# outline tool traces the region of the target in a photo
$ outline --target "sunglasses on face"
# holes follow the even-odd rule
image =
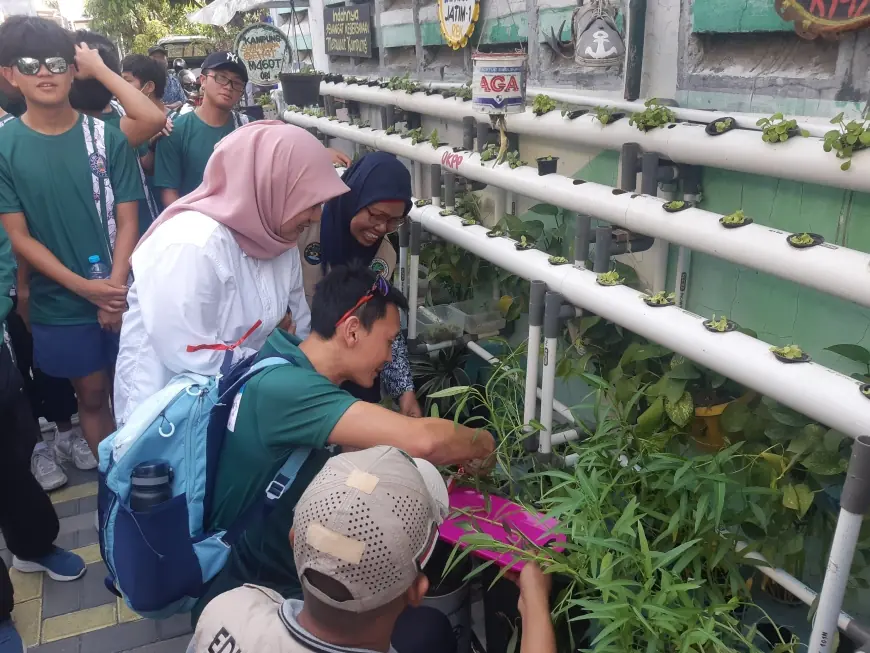
[[[38,74],[43,64],[49,72],[53,74],[65,74],[69,69],[69,63],[62,57],[48,57],[41,59],[29,57],[20,57],[15,63],[18,70],[22,75],[30,76],[34,76]]]
[[[357,310],[371,300],[378,294],[384,297],[388,295],[390,288],[389,283],[381,276],[378,274],[376,280],[369,291],[358,300],[355,305],[342,316],[336,323],[336,328],[344,322]]]
[[[213,78],[217,84],[223,87],[230,87],[233,91],[242,92],[246,85],[240,81],[236,81],[225,75],[220,73],[215,73],[207,76]]]

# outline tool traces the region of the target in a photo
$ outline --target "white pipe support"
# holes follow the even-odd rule
[[[551,445],[555,446],[578,440],[583,436],[576,428],[567,430],[552,434],[551,439]]]
[[[541,408],[540,421],[542,426],[539,436],[538,453],[545,455],[550,454],[552,450],[553,404],[555,388],[556,365],[558,350],[558,338],[560,330],[560,312],[562,307],[563,299],[558,292],[547,291],[545,295],[544,322],[543,326],[544,344],[544,354],[541,387]]]
[[[605,287],[596,283],[596,274],[569,266],[553,266],[548,263],[548,254],[537,250],[517,251],[513,240],[506,238],[487,238],[487,228],[480,226],[463,227],[457,216],[439,216],[437,208],[412,209],[411,217],[430,232],[471,252],[520,277],[545,281],[550,290],[561,293],[566,301],[620,325],[695,361],[841,432],[854,437],[870,433],[870,410],[856,380],[812,362],[788,365],[778,362],[770,351],[770,344],[739,332],[712,333],[703,328],[701,317],[676,307],[651,308],[642,301],[642,294],[626,286]]]
[[[504,216],[507,211],[506,207],[507,191],[502,188],[496,188],[494,191],[494,217],[496,222],[500,221]]]
[[[407,295],[407,275],[408,253],[410,242],[410,224],[407,220],[399,229],[398,233],[399,245],[398,272],[399,270],[399,289],[403,295]]]
[[[418,160],[414,160],[412,163],[412,173],[413,177],[412,182],[412,188],[416,197],[424,197],[424,185],[422,175],[422,163]]]
[[[818,131],[818,125],[810,127],[818,135],[807,138],[796,137],[779,144],[764,143],[756,130],[736,129],[714,137],[705,134],[705,125],[678,123],[644,132],[628,124],[627,117],[605,126],[590,113],[571,120],[554,111],[537,117],[529,107],[524,113],[506,114],[506,127],[509,132],[618,151],[624,143],[637,142],[645,151],[658,153],[674,162],[722,168],[866,192],[870,190],[870,175],[865,167],[870,168],[870,153],[857,152],[850,170],[845,172],[840,169],[842,160],[823,150],[823,133]],[[321,93],[373,104],[394,104],[408,110],[461,122],[462,118],[472,115],[480,122],[488,122],[488,115],[473,112],[470,102],[421,93],[410,94],[369,87],[342,84],[321,84]],[[601,105],[600,99],[593,104]]]
[[[681,308],[685,307],[688,293],[687,292],[689,273],[691,262],[691,249],[681,245],[678,250],[675,285],[675,304]]]
[[[524,406],[523,424],[528,426],[535,417],[537,406],[536,396],[538,385],[540,346],[546,288],[546,284],[542,281],[532,280],[530,286],[530,293],[528,319],[529,323],[529,333],[527,345],[527,355]]]
[[[411,224],[410,243],[410,259],[408,303],[409,303],[408,320],[408,338],[415,341],[417,334],[417,311],[419,267],[421,233],[422,229],[419,223],[414,222]]]
[[[508,164],[480,166],[480,155],[469,152],[453,152],[448,146],[435,150],[428,144],[414,145],[407,139],[288,111],[284,117],[288,122],[306,127],[313,126],[338,137],[362,142],[378,149],[414,160],[440,164],[461,176],[502,188],[510,188],[513,192],[602,220],[635,232],[658,238],[738,264],[772,274],[870,308],[870,285],[866,278],[870,263],[870,254],[825,243],[811,248],[798,250],[788,245],[786,232],[755,223],[736,229],[725,230],[719,223],[721,215],[693,207],[677,213],[668,213],[663,210],[663,201],[654,197],[630,193],[592,182],[576,184],[574,179],[555,174],[539,177],[536,169],[526,166],[511,170]],[[864,176],[870,189],[870,173]],[[731,132],[718,138],[731,136]]]
[[[432,205],[440,208],[441,204],[441,195],[442,173],[440,164],[431,164],[429,167],[430,193]]]

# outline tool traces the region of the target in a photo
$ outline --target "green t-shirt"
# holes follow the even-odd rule
[[[15,271],[16,265],[10,241],[4,228],[0,224],[0,338],[2,338],[2,326],[13,304],[10,293],[15,281]],[[2,341],[0,341],[0,346],[2,346]]]
[[[24,212],[31,236],[46,247],[70,270],[83,277],[87,277],[89,256],[98,254],[104,262],[111,262],[114,236],[116,230],[115,209],[118,204],[141,200],[143,196],[135,155],[120,131],[93,118],[80,116],[75,125],[64,134],[46,136],[27,127],[22,120],[9,121],[0,130],[0,214]],[[52,325],[72,325],[96,322],[96,306],[34,270],[31,277],[30,317],[34,323]]]
[[[314,451],[297,475],[296,479],[265,520],[258,521],[249,527],[233,548],[228,562],[213,586],[230,588],[249,582],[268,586],[286,595],[298,590],[298,582],[288,538],[294,510],[298,498],[329,457],[327,440],[335,425],[356,399],[316,371],[297,345],[301,342],[297,337],[277,328],[269,337],[259,353],[258,358],[279,356],[296,362],[266,369],[246,384],[232,409],[218,465],[209,529],[225,529],[248,507],[263,499],[265,489],[297,445],[311,447]],[[210,591],[198,607],[202,607],[214,594]]]
[[[174,120],[171,134],[158,141],[155,158],[154,186],[160,188],[178,189],[180,196],[184,196],[199,186],[202,182],[206,165],[217,143],[236,128],[236,118],[231,114],[226,124],[218,129],[203,122],[193,111],[180,116]]]

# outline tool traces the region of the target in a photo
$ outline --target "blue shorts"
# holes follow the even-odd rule
[[[47,375],[60,378],[73,379],[85,377],[102,370],[110,370],[114,367],[119,349],[119,335],[102,329],[98,323],[75,325],[45,325],[32,323],[34,365]]]

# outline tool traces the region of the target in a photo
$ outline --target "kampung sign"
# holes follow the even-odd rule
[[[836,38],[842,33],[870,27],[870,0],[776,0],[775,6],[778,13],[784,20],[793,22],[796,32],[804,38],[813,39],[819,36],[826,38]]]
[[[468,39],[472,34],[479,16],[479,0],[438,0],[438,8],[439,20],[442,36],[451,48],[458,49],[467,46]]]
[[[326,7],[324,12],[326,53],[330,55],[360,57],[372,57],[371,4],[362,4],[343,7]]]
[[[263,23],[259,23],[250,26],[241,31],[235,42],[235,52],[247,69],[250,81],[258,85],[269,85],[277,83],[281,73],[290,69],[291,57],[291,49],[286,35],[279,29],[271,25]]]

